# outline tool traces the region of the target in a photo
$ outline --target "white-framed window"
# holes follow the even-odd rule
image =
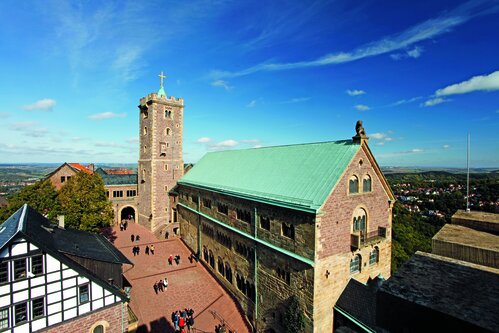
[[[5,307],[0,309],[0,330],[2,330],[8,328],[9,328],[9,307]]]
[[[26,258],[24,258],[20,259],[14,260],[14,280],[17,280],[26,278]]]
[[[8,262],[5,261],[0,263],[0,285],[9,281],[9,262]]]
[[[31,273],[35,275],[39,275],[43,274],[44,271],[43,266],[43,255],[37,255],[32,257],[31,258]]]
[[[22,302],[24,303],[19,303],[14,306],[14,324],[17,325],[26,321],[27,321],[27,302]]]
[[[32,300],[32,316],[33,320],[39,318],[44,317],[45,315],[45,304],[44,297],[40,297]]]
[[[78,288],[78,290],[79,304],[83,304],[89,302],[90,298],[89,291],[89,284],[87,283],[88,284],[80,285]]]

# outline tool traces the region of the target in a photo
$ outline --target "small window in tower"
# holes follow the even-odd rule
[[[171,118],[171,112],[172,114],[171,110],[165,110],[165,118]]]
[[[164,168],[166,172],[167,170],[168,172],[168,164],[165,164]]]
[[[144,110],[143,113],[143,119],[147,119],[148,117],[148,112]]]
[[[174,127],[179,128],[179,124],[175,124],[177,125]]]
[[[166,184],[164,188],[166,193],[167,191],[168,193],[168,187]]]
[[[170,128],[166,128],[166,135],[169,136],[171,135],[171,129]]]
[[[147,151],[147,146],[144,146],[143,151],[145,154]]]
[[[147,127],[144,127],[143,134],[146,135],[147,135],[148,131],[147,132]]]

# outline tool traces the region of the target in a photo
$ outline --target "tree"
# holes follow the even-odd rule
[[[288,306],[285,313],[284,324],[285,329],[286,333],[298,333],[303,332],[305,324],[303,310],[297,296],[294,295],[290,297]]]
[[[107,199],[103,181],[99,174],[95,174],[91,175],[84,172],[79,172],[68,181],[59,193],[60,211],[59,213],[65,216],[65,225],[77,229],[95,233],[99,232],[101,228],[110,225],[113,219],[113,212],[111,204]]]
[[[52,183],[48,180],[40,180],[34,184],[23,188],[11,196],[8,201],[8,206],[0,210],[0,223],[6,220],[24,204],[26,203],[33,208],[50,219],[54,219],[56,214],[59,209],[59,204],[57,198],[58,194]]]

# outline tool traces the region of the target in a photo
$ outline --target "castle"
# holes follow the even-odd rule
[[[377,277],[389,278],[391,265],[391,231],[394,196],[368,145],[368,140],[361,122],[357,123],[355,136],[347,140],[207,153],[184,177],[184,164],[182,156],[183,111],[184,100],[166,96],[161,76],[160,90],[140,99],[139,109],[140,153],[137,175],[115,175],[99,169],[115,211],[116,222],[133,217],[134,222],[144,225],[158,235],[163,232],[179,233],[187,246],[198,256],[208,269],[235,298],[257,331],[268,332],[283,332],[284,314],[291,296],[296,295],[304,310],[306,332],[331,332],[333,328],[333,310],[337,300],[351,278],[364,283]]]

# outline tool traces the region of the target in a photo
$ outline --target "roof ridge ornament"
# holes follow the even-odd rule
[[[355,130],[356,128],[356,135],[352,137],[353,142],[361,144],[365,142],[367,145],[369,139],[367,136],[363,127],[363,123],[362,120],[358,120],[356,123]]]

